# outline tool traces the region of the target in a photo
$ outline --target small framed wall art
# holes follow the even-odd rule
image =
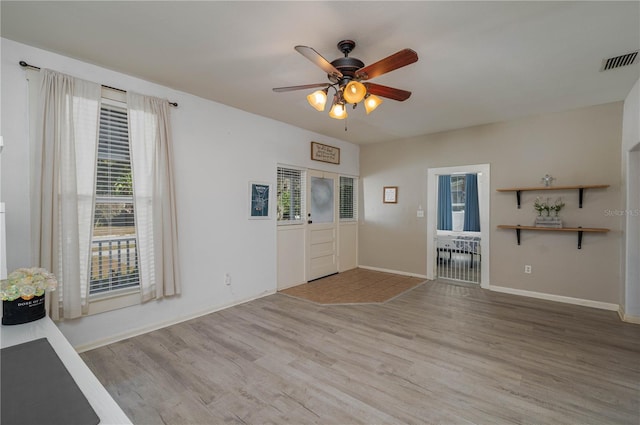
[[[397,203],[398,191],[398,187],[396,186],[385,186],[383,189],[383,203]]]
[[[269,201],[271,189],[271,184],[260,182],[249,182],[249,196],[250,210],[249,219],[269,219],[270,217]]]

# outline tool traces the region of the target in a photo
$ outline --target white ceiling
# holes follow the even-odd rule
[[[640,2],[485,2],[481,1],[463,2],[351,2],[222,2],[214,1],[119,2],[1,1],[1,36],[66,55],[316,132],[360,144],[392,140],[530,115],[623,100],[640,75],[640,65],[600,73],[602,59],[640,49]],[[373,114],[366,116],[362,107],[350,112],[347,125],[311,108],[304,99],[309,90],[274,94],[273,87],[326,82],[326,74],[293,49],[298,44],[311,46],[330,61],[341,56],[335,45],[344,38],[358,42],[351,56],[370,64],[406,47],[417,51],[420,61],[372,80],[377,83],[412,91],[412,97],[403,103],[387,99]]]

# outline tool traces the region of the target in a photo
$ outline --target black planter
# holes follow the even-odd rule
[[[2,325],[14,325],[21,324],[37,320],[46,316],[45,303],[45,295],[40,296],[35,296],[31,299],[27,301],[21,298],[19,298],[13,301],[3,301],[3,310]]]

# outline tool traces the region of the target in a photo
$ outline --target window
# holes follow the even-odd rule
[[[139,280],[137,241],[134,208],[127,110],[124,103],[103,98],[100,111],[94,214],[91,252],[90,295],[121,293],[124,289],[139,288]]]
[[[303,222],[305,210],[304,200],[305,180],[305,173],[303,170],[283,167],[278,167],[277,172],[277,220],[278,224],[299,224]]]
[[[350,177],[340,176],[340,202],[339,209],[341,221],[357,221],[357,179]]]

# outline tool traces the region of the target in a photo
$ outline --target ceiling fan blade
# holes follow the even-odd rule
[[[399,89],[381,85],[373,83],[365,83],[368,93],[398,101],[405,101],[411,96],[411,92]]]
[[[323,70],[328,74],[336,78],[340,78],[344,75],[322,56],[316,51],[312,47],[297,45],[299,46],[295,46],[295,50],[297,51]]]
[[[331,85],[327,83],[316,83],[314,84],[300,85],[296,86],[292,86],[273,88],[272,90],[275,92],[285,92],[298,90],[309,89],[319,87],[328,87]]]
[[[364,67],[356,71],[356,78],[364,80],[368,80],[418,61],[418,56],[416,52],[410,49],[404,49],[396,53],[370,65]]]

